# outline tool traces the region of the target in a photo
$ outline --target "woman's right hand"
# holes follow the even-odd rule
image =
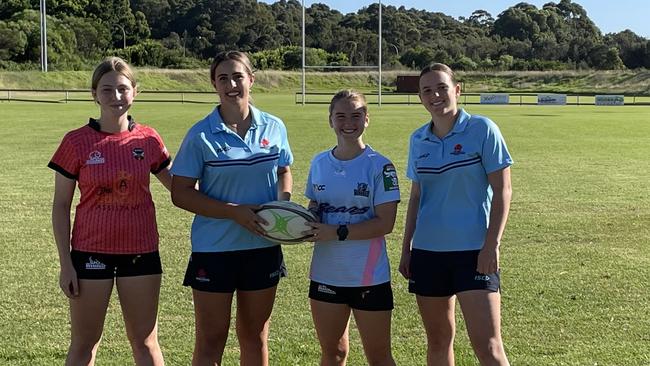
[[[65,295],[69,298],[73,298],[79,296],[79,286],[76,271],[72,265],[71,265],[61,267],[60,273],[59,282],[60,287]]]
[[[237,205],[232,207],[232,219],[240,225],[248,230],[253,233],[260,236],[266,234],[266,232],[260,224],[269,224],[261,217],[254,212],[260,208],[260,206],[254,205]]]
[[[409,279],[410,277],[410,268],[411,252],[410,250],[406,252],[402,252],[402,253],[399,265],[399,271],[405,279]]]

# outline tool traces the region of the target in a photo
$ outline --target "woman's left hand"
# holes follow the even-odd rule
[[[498,246],[494,247],[484,246],[480,251],[478,256],[477,271],[482,274],[486,274],[493,273],[497,272],[499,268],[499,250]]]
[[[319,223],[313,222],[309,222],[305,224],[311,226],[311,229],[301,232],[306,235],[310,235],[311,236],[305,240],[308,241],[314,242],[317,241],[329,241],[338,240],[337,226]]]

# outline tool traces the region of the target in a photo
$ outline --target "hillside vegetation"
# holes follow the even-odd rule
[[[578,93],[614,93],[644,95],[650,95],[650,70],[628,70],[626,71],[552,71],[538,72],[534,71],[472,72],[459,72],[458,77],[463,83],[464,92],[555,92]],[[0,72],[0,89],[89,89],[90,71],[66,71],[42,73],[30,72]],[[187,70],[137,69],[137,78],[141,90],[155,90],[212,91],[207,69]],[[376,90],[377,72],[308,72],[306,76],[307,92],[329,92],[344,88],[352,88],[367,92]],[[259,92],[293,92],[301,90],[301,73],[288,71],[258,71],[256,75],[255,90]],[[383,91],[394,91],[396,75],[414,75],[418,73],[403,71],[382,72]]]

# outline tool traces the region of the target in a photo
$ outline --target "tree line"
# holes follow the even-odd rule
[[[203,66],[220,50],[236,49],[248,52],[258,69],[298,69],[302,66],[301,33],[302,5],[297,0],[280,0],[270,4],[247,0],[47,0],[48,48],[50,68],[60,70],[87,68],[106,55],[119,55],[137,66],[184,68]],[[433,61],[444,62],[459,70],[537,70],[650,68],[650,41],[629,30],[604,35],[579,4],[570,0],[547,3],[540,8],[522,1],[495,16],[484,10],[476,10],[468,17],[453,18],[442,13],[382,5],[382,63],[385,68],[420,68]],[[379,4],[372,4],[353,13],[344,14],[323,4],[317,3],[305,9],[307,65],[349,66],[378,65],[378,28]],[[38,69],[40,64],[39,0],[3,0],[0,4],[0,69]]]

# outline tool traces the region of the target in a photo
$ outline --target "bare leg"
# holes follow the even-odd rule
[[[430,366],[438,365],[443,366],[450,366],[454,365],[453,343],[455,335],[455,296],[447,297],[432,297],[416,296],[416,298],[427,336],[427,365]]]
[[[505,352],[501,336],[500,297],[500,292],[491,292],[484,290],[475,290],[463,292],[458,294],[459,301],[467,327],[468,334],[473,347],[481,365],[493,365],[504,366],[509,365]]]
[[[344,304],[336,304],[319,301],[311,299],[310,301],[313,320],[321,348],[321,366],[342,366],[346,364],[349,348],[349,338],[348,331],[350,314],[351,310],[349,306]]]
[[[79,279],[79,296],[70,300],[71,332],[71,341],[66,361],[66,366],[90,365],[94,365],[96,353],[100,342],[107,310],[113,285],[113,279],[99,280],[89,280]]]
[[[269,357],[268,352],[268,335],[270,320],[276,293],[277,286],[267,289],[251,291],[237,291],[237,313],[236,326],[240,349],[240,365],[246,366],[251,365],[267,366]]]
[[[391,311],[364,311],[354,309],[353,312],[357,326],[359,330],[365,353],[369,366],[395,366],[395,362],[392,356],[391,347]]]
[[[132,348],[135,362],[137,366],[160,366],[164,365],[162,353],[158,342],[157,331],[157,314],[161,280],[161,275],[151,275],[128,277],[118,277],[116,283],[127,334]]]
[[[195,312],[195,346],[192,363],[193,366],[209,366],[220,365],[227,339],[231,315],[232,293],[215,293],[193,290],[193,296]]]

